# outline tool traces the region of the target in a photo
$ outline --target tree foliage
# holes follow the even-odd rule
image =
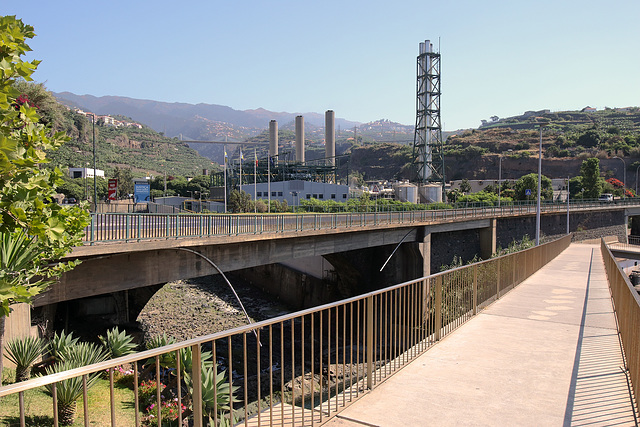
[[[600,177],[600,172],[599,159],[594,157],[583,161],[580,168],[581,176],[581,182],[583,190],[583,197],[586,198],[593,199],[598,198],[602,190],[602,180]]]
[[[79,245],[89,217],[88,212],[77,206],[61,206],[52,202],[58,185],[62,183],[62,172],[58,169],[48,169],[41,166],[47,163],[45,151],[58,148],[68,139],[64,134],[52,131],[43,124],[36,107],[31,105],[28,98],[17,89],[16,80],[30,81],[39,61],[25,62],[20,58],[31,49],[25,41],[34,37],[33,28],[12,16],[0,17],[0,237],[2,244],[1,256],[2,270],[0,274],[0,317],[9,314],[11,304],[18,302],[29,302],[65,271],[74,267],[76,262],[56,262]]]
[[[515,188],[515,198],[518,200],[535,200],[537,197],[538,177],[537,173],[530,173],[532,174],[525,175],[516,181]],[[551,179],[543,175],[542,177],[541,190],[541,199],[552,199],[553,195],[552,183]],[[531,195],[527,196],[526,190],[531,190]]]

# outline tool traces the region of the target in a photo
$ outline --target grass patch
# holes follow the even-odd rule
[[[53,399],[45,393],[44,386],[40,388],[26,391],[24,395],[24,403],[27,426],[53,426]],[[101,378],[96,383],[88,392],[89,424],[93,426],[111,426],[109,381]],[[116,425],[120,426],[135,425],[134,394],[132,390],[116,385],[114,389]],[[18,393],[1,399],[0,404],[0,426],[20,426]],[[77,403],[77,414],[73,426],[84,426],[84,414],[82,398]]]

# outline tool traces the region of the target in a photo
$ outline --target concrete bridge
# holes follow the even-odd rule
[[[102,214],[94,215],[88,231],[86,244],[74,250],[70,257],[82,259],[82,264],[62,277],[61,281],[35,301],[35,307],[81,298],[130,290],[176,280],[204,276],[218,273],[205,260],[180,248],[195,250],[213,261],[223,271],[233,271],[311,257],[324,257],[334,266],[343,291],[348,288],[347,295],[315,295],[315,301],[307,301],[293,306],[300,308],[340,297],[347,297],[391,284],[413,279],[438,271],[441,265],[450,264],[455,255],[466,261],[477,255],[486,259],[500,247],[504,247],[526,235],[532,238],[535,234],[535,205],[517,205],[498,208],[471,208],[448,210],[330,214],[264,215],[214,215]],[[626,239],[628,218],[640,214],[640,202],[631,199],[619,204],[581,203],[571,204],[568,229],[579,239],[616,235],[621,241]],[[541,227],[542,234],[549,237],[567,234],[567,204],[543,205]],[[283,295],[288,293],[292,303],[314,293],[310,290],[285,288],[272,290]],[[383,272],[378,271],[400,243],[402,243]]]

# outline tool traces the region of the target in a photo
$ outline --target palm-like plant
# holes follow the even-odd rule
[[[106,336],[107,337],[99,336],[101,342],[108,353],[110,358],[115,358],[134,353],[137,345],[133,341],[133,337],[127,334],[125,330],[119,331],[118,327],[114,327],[113,329],[107,331]]]
[[[72,331],[67,335],[64,330],[59,333],[55,332],[54,335],[49,344],[49,350],[51,357],[53,357],[54,361],[61,361],[62,359],[61,355],[66,349],[75,345],[78,343],[78,338],[74,338]]]
[[[108,360],[108,356],[104,350],[95,344],[82,342],[72,345],[63,349],[60,354],[62,360],[54,365],[46,368],[46,374],[48,375]],[[61,425],[72,425],[75,418],[77,401],[83,394],[83,376],[77,376],[56,383],[56,391],[59,419]],[[87,388],[92,387],[99,376],[100,372],[95,372],[87,376]],[[45,386],[49,394],[53,396],[53,384]]]
[[[16,372],[15,381],[18,382],[28,380],[30,376],[31,368],[36,359],[42,355],[46,349],[47,345],[42,339],[35,337],[19,337],[8,342],[5,354],[8,359],[16,365]]]
[[[214,411],[217,410],[218,416],[221,421],[226,417],[226,412],[231,410],[231,403],[236,401],[235,397],[231,400],[229,383],[226,378],[226,371],[222,371],[215,374],[213,368],[209,367],[202,370],[202,388],[203,410],[206,415],[213,419]],[[239,387],[233,386],[231,388],[232,394],[236,392]],[[234,421],[233,416],[231,421]]]

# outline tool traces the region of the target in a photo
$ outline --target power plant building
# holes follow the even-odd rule
[[[317,182],[297,180],[273,182],[270,183],[271,196],[269,197],[268,183],[246,184],[242,186],[242,190],[249,194],[253,200],[255,195],[257,200],[277,200],[281,202],[285,199],[289,205],[298,206],[301,200],[305,200],[316,199],[321,201],[328,200],[333,200],[339,202],[347,202],[349,195],[349,187],[345,185]]]

